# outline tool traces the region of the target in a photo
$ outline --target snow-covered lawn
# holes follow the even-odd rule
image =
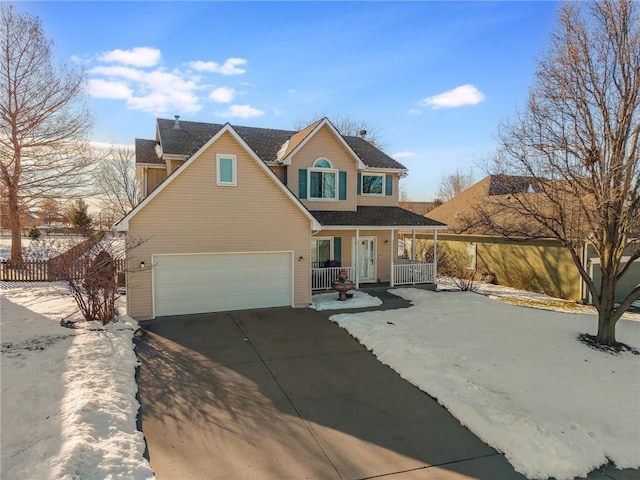
[[[557,312],[515,306],[472,292],[433,292],[409,288],[391,290],[391,292],[411,301],[414,306],[405,309],[334,315],[331,319],[347,330],[379,358],[406,379],[434,397],[465,425],[490,445],[503,452],[516,469],[529,478],[546,478],[569,479],[582,476],[610,460],[620,468],[640,468],[640,356],[629,353],[614,355],[592,349],[576,340],[578,333],[594,333],[598,319],[594,314]],[[640,323],[635,315],[628,315],[618,322],[617,335],[619,341],[640,349]]]
[[[138,323],[123,314],[118,321],[103,328],[98,324],[80,323],[77,329],[60,327],[61,318],[78,320],[80,315],[62,283],[2,284],[2,296],[0,305],[2,346],[1,361],[2,390],[1,433],[2,446],[1,459],[3,478],[30,479],[151,479],[154,475],[143,455],[145,447],[143,435],[136,429],[136,417],[139,405],[135,397],[137,390],[134,376],[137,362],[133,349],[132,337]]]
[[[32,240],[27,237],[22,237],[21,243],[25,260],[45,260],[63,253],[73,246],[83,241],[86,237],[79,235],[44,234],[37,240]],[[11,239],[10,235],[0,235],[0,260],[6,260],[10,258],[11,246]]]

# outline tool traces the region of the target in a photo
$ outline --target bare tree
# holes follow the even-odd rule
[[[458,168],[454,173],[445,175],[443,176],[436,194],[437,199],[443,202],[449,201],[450,200],[474,184],[474,177],[473,170],[469,169],[466,173]]]
[[[386,146],[386,142],[382,139],[380,129],[375,127],[370,121],[364,120],[357,120],[347,115],[340,114],[333,116],[323,113],[315,114],[311,117],[305,120],[301,120],[294,122],[293,128],[297,130],[301,130],[323,118],[327,117],[342,136],[361,136],[373,142],[377,148],[382,149]]]
[[[95,176],[97,195],[104,199],[103,204],[104,209],[119,218],[124,216],[137,205],[141,198],[141,191],[140,184],[135,175],[135,152],[131,147],[112,145],[100,161],[100,166],[96,169]]]
[[[47,196],[63,197],[85,186],[89,180],[84,170],[90,162],[84,139],[90,128],[90,116],[84,102],[84,74],[67,69],[64,65],[57,67],[52,64],[52,43],[46,39],[40,21],[35,17],[17,12],[14,6],[2,3],[0,10],[0,178],[7,195],[6,203],[9,213],[12,238],[11,263],[22,264],[20,209],[30,208],[34,201]]]
[[[538,237],[545,236],[558,239],[568,250],[593,299],[598,315],[597,342],[602,345],[616,345],[615,328],[618,319],[640,295],[640,284],[631,290],[619,306],[614,300],[616,285],[640,254],[640,169],[639,165],[640,105],[640,21],[637,4],[629,0],[605,0],[591,3],[569,2],[560,8],[558,26],[551,38],[549,50],[538,63],[536,82],[531,90],[527,106],[514,120],[502,126],[500,134],[502,150],[489,168],[501,174],[494,177],[501,184],[493,187],[509,195],[494,195],[495,201],[483,208],[482,219],[496,231],[506,236]],[[585,238],[591,242],[601,261],[601,284],[599,290],[583,265],[582,253]],[[510,221],[515,218],[525,218],[521,223]]]

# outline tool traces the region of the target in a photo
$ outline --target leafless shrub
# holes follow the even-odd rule
[[[116,320],[117,312],[116,304],[120,295],[119,286],[119,275],[125,272],[125,256],[128,251],[140,245],[142,241],[125,240],[121,237],[105,237],[87,251],[77,256],[61,256],[55,267],[55,274],[57,278],[65,282],[81,313],[86,321],[98,321],[103,325]]]

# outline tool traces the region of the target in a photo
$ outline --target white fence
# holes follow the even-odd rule
[[[332,282],[337,278],[340,271],[342,270],[346,270],[349,280],[355,281],[355,267],[328,267],[324,268],[312,268],[312,290],[332,290]]]
[[[436,283],[434,264],[432,263],[425,263],[408,261],[408,263],[398,264],[394,265],[394,284],[397,285],[419,284],[426,283]]]

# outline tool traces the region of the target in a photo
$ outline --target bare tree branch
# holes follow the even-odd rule
[[[623,256],[630,255],[632,261],[640,257],[640,250],[632,238],[640,236],[640,175],[638,143],[640,132],[640,21],[637,4],[628,0],[606,0],[589,4],[572,2],[565,4],[560,10],[558,27],[552,35],[548,51],[538,63],[537,76],[526,107],[514,120],[503,125],[500,134],[502,150],[490,166],[500,187],[509,194],[495,196],[482,208],[477,220],[504,236],[520,235],[529,238],[544,236],[558,239],[569,251],[592,297],[599,314],[597,339],[601,344],[615,344],[615,324],[622,314],[640,294],[640,288],[633,289],[619,307],[614,303],[616,285],[631,263],[622,261]],[[600,259],[602,280],[599,291],[582,263],[582,250],[585,240],[590,240]],[[514,189],[514,178],[521,178],[529,189]],[[514,218],[521,218],[521,224],[510,224]]]
[[[86,170],[92,162],[85,138],[91,126],[91,119],[85,104],[83,72],[73,72],[63,65],[57,67],[52,64],[51,42],[45,39],[40,21],[35,17],[17,12],[12,5],[1,4],[0,11],[0,181],[6,192],[6,200],[2,206],[9,211],[12,236],[11,262],[22,263],[20,231],[21,225],[19,212],[45,196],[65,197],[87,186],[90,180]]]

